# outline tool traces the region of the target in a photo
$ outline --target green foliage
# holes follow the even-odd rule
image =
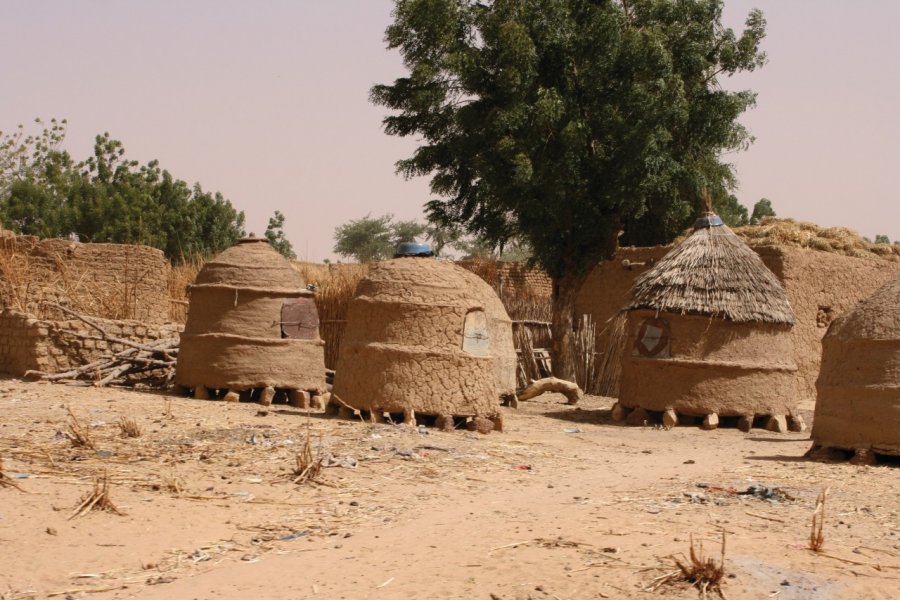
[[[374,218],[368,215],[339,226],[335,229],[334,237],[335,243],[334,252],[346,257],[351,257],[362,263],[387,259],[394,255],[397,245],[404,242],[411,242],[426,232],[426,227],[414,221],[403,221],[393,222],[393,215],[387,214],[380,217]]]
[[[771,201],[765,198],[761,198],[754,206],[750,220],[750,224],[757,224],[761,222],[763,218],[777,216],[772,206]]]
[[[285,219],[284,214],[277,210],[269,220],[267,228],[264,235],[272,247],[286,258],[291,259],[296,259],[296,255],[289,240],[285,236],[283,229]]]
[[[749,224],[747,207],[739,203],[738,199],[732,194],[728,194],[712,201],[714,210],[723,220],[729,227],[737,227]]]
[[[155,161],[142,165],[126,159],[123,144],[106,134],[96,136],[93,156],[76,164],[67,152],[56,149],[65,136],[65,121],[58,123],[54,120],[39,134],[11,144],[8,136],[0,147],[0,162],[6,187],[0,187],[0,219],[4,226],[18,233],[46,237],[64,237],[76,233],[81,241],[144,244],[161,249],[170,260],[214,254],[235,243],[243,234],[244,214],[235,210],[221,194],[204,191],[198,183],[193,186],[174,178]]]
[[[375,85],[371,100],[396,112],[383,120],[387,134],[422,138],[413,156],[398,163],[398,170],[407,176],[431,175],[432,200],[427,205],[429,220],[444,226],[456,226],[495,246],[518,235],[530,244],[536,261],[554,278],[580,281],[599,258],[610,255],[624,226],[624,241],[647,244],[668,242],[695,217],[701,190],[707,187],[715,197],[725,197],[734,183],[732,167],[718,159],[723,152],[744,148],[752,139],[736,118],[754,103],[754,93],[725,91],[717,78],[760,67],[766,59],[758,48],[766,26],[760,11],[751,12],[741,35],[721,25],[722,0],[598,2],[591,0],[497,0],[487,3],[464,0],[396,0],[393,23],[386,31],[388,47],[400,51],[409,74],[390,85]]]
[[[875,236],[875,240],[874,243],[877,244],[889,244],[891,243],[889,238],[887,235],[879,234]]]

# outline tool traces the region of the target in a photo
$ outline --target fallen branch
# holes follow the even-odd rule
[[[531,382],[518,396],[518,400],[522,401],[531,399],[548,392],[554,392],[561,393],[567,397],[568,404],[572,405],[577,403],[584,393],[576,383],[552,377],[548,377]]]

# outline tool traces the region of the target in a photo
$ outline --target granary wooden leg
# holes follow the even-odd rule
[[[719,423],[719,417],[717,413],[710,413],[705,416],[703,422],[701,426],[703,430],[714,430],[718,427]]]
[[[409,425],[416,426],[416,419],[414,410],[411,408],[404,410],[403,415],[404,415],[403,420],[403,424]]]
[[[210,395],[208,390],[205,386],[199,385],[194,388],[193,396],[195,399],[206,400],[210,398]]]
[[[793,432],[802,432],[806,431],[806,425],[804,419],[799,415],[789,415],[787,418],[788,429]]]
[[[224,396],[223,400],[227,402],[240,402],[240,395],[239,391],[230,389]]]
[[[489,419],[493,424],[494,431],[503,432],[503,419],[502,415],[498,415]]]
[[[647,424],[649,422],[650,418],[648,411],[642,408],[638,407],[626,416],[626,422],[628,425],[639,426]]]
[[[311,398],[311,402],[310,406],[314,409],[324,409],[329,403],[331,398],[331,394],[329,392],[325,392],[321,394],[316,393],[312,394]]]
[[[877,460],[875,455],[869,448],[859,448],[855,450],[854,456],[850,459],[850,463],[856,465],[867,465],[871,466],[876,464]]]
[[[267,386],[261,390],[259,399],[259,403],[264,406],[268,406],[271,405],[275,395],[275,390],[272,386]]]
[[[455,425],[453,416],[444,414],[437,417],[435,421],[435,427],[443,431],[448,432],[454,431]]]
[[[664,427],[669,428],[673,428],[678,426],[678,416],[676,412],[673,408],[668,408],[663,412],[662,420]]]
[[[754,420],[754,415],[743,415],[739,418],[737,426],[739,430],[745,433],[749,432],[752,428]]]
[[[786,433],[788,430],[786,417],[783,415],[772,415],[767,422],[766,429],[773,432],[780,433]]]
[[[375,423],[384,423],[385,421],[384,415],[382,410],[376,408],[371,410],[369,415],[370,419],[370,422]]]
[[[629,410],[619,402],[616,402],[613,406],[611,412],[611,416],[614,421],[620,422],[625,420],[629,414]]]
[[[309,392],[301,390],[290,390],[288,393],[288,404],[293,407],[306,409],[310,408],[310,396]]]

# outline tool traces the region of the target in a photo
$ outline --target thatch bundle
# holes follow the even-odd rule
[[[860,258],[879,259],[900,262],[900,244],[871,243],[851,229],[842,227],[823,227],[813,223],[767,217],[759,224],[740,227],[735,229],[735,233],[751,246],[792,246]]]
[[[833,322],[823,340],[823,357],[817,388],[818,394],[813,432],[814,447],[832,448],[900,455],[900,278],[895,278],[853,309]]]

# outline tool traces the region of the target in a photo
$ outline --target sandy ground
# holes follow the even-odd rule
[[[459,598],[493,600],[619,598],[698,598],[698,590],[685,583],[661,583],[673,569],[673,557],[688,554],[691,536],[706,554],[718,558],[723,533],[727,541],[723,590],[728,598],[898,598],[900,574],[900,470],[895,464],[870,467],[810,462],[801,457],[810,444],[807,434],[741,433],[734,428],[707,432],[694,428],[622,427],[609,421],[610,399],[588,397],[573,408],[550,394],[505,411],[507,432],[488,435],[336,420],[276,405],[261,413],[259,405],[201,401],[121,390],[70,387],[0,380],[0,450],[6,475],[22,489],[0,486],[0,598]],[[318,483],[293,484],[289,477],[308,431],[315,450],[333,457]],[[68,518],[104,472],[110,481],[110,498],[123,515],[96,510]],[[806,549],[816,496],[828,486],[824,549],[818,555]],[[69,421],[67,405],[88,429],[96,449],[75,447],[65,435]],[[119,417],[133,417],[144,429],[141,438],[122,438]],[[742,493],[752,486],[778,488],[777,502]]]

